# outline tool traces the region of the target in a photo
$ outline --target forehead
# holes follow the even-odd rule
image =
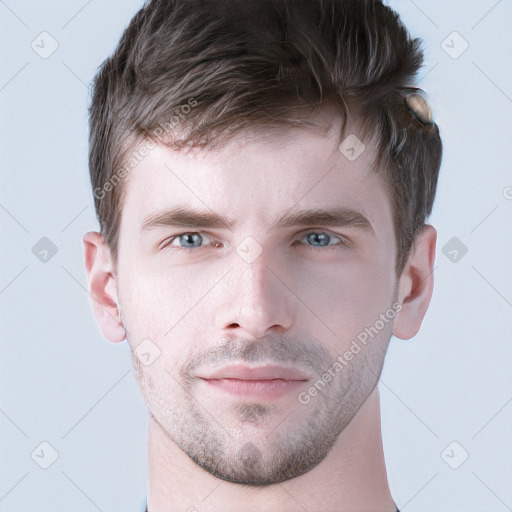
[[[133,170],[127,178],[122,217],[122,222],[141,227],[145,219],[153,212],[184,205],[200,210],[207,210],[232,218],[239,223],[270,226],[282,212],[296,209],[343,206],[365,212],[372,222],[386,221],[385,209],[390,220],[390,205],[384,181],[372,168],[377,149],[369,142],[359,139],[355,133],[349,133],[345,141],[339,144],[338,126],[332,123],[320,130],[285,128],[279,133],[248,130],[242,131],[220,148],[186,152],[172,150],[162,145],[157,145]]]

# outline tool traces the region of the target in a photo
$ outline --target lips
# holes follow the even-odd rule
[[[204,382],[208,389],[218,392],[237,400],[248,400],[271,401],[290,395],[298,390],[310,377],[305,371],[297,367],[276,365],[271,364],[256,366],[250,366],[246,364],[230,364],[226,366],[211,368],[207,371],[203,371],[198,377]]]
[[[307,372],[297,367],[275,365],[271,364],[256,366],[251,366],[244,364],[230,364],[225,366],[212,368],[204,371],[197,377],[207,380],[218,379],[236,379],[248,381],[269,381],[275,379],[280,379],[290,381],[307,381],[310,377]]]

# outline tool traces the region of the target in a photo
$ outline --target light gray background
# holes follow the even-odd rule
[[[142,3],[138,0],[33,2],[0,0],[1,43],[0,90],[1,169],[0,210],[1,236],[0,308],[2,313],[0,385],[0,512],[136,512],[147,489],[147,413],[132,375],[127,342],[116,345],[103,340],[90,311],[81,241],[84,232],[97,229],[87,169],[87,124],[88,86],[99,65],[113,50],[123,30]],[[504,512],[512,509],[512,344],[512,246],[511,242],[512,182],[512,1],[508,0],[442,2],[422,0],[395,0],[388,3],[398,11],[413,35],[423,37],[427,60],[419,84],[428,92],[436,120],[440,125],[445,149],[435,208],[430,221],[439,230],[434,295],[420,333],[409,343],[393,338],[381,381],[383,440],[392,495],[403,512]],[[31,250],[42,237],[48,237],[59,251],[45,263],[39,260]],[[59,43],[55,52],[44,60],[31,46],[32,40],[39,53],[52,47],[45,30]],[[50,462],[51,450],[41,442],[48,442],[59,454],[48,470],[38,465]],[[455,236],[458,255],[441,250]],[[451,468],[461,462],[466,452],[470,455],[458,469]],[[461,258],[461,242],[469,251]]]

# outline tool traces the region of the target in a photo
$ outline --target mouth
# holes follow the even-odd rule
[[[236,396],[264,400],[269,400],[278,398],[296,390],[311,378],[309,374],[297,367],[274,365],[253,366],[234,364],[202,372],[198,377],[211,389]]]

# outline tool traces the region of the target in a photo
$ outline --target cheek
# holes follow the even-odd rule
[[[392,295],[394,284],[393,274],[388,265],[375,263],[369,264],[336,265],[322,270],[301,274],[301,281],[296,284],[300,290],[297,294],[302,299],[312,313],[305,316],[322,330],[317,331],[320,336],[326,335],[326,339],[332,338],[336,346],[348,344],[366,327],[374,324],[381,314],[387,311],[392,303]]]
[[[143,269],[131,269],[130,275],[124,274],[119,293],[125,326],[130,333],[133,343],[147,338],[167,344],[176,333],[186,329],[192,318],[196,318],[201,312],[201,302],[215,282],[214,276],[204,276],[199,272],[183,268],[161,269]]]

